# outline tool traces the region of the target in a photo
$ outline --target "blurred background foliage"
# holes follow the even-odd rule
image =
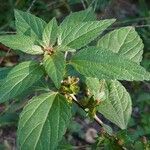
[[[117,18],[117,22],[108,31],[121,27],[128,26],[135,26],[136,30],[140,35],[143,40],[145,46],[144,51],[142,64],[146,69],[150,71],[150,0],[0,0],[0,34],[11,34],[15,33],[14,15],[13,13],[14,9],[19,9],[24,11],[28,11],[48,21],[54,17],[60,22],[71,12],[73,12],[85,9],[88,7],[93,7],[97,16],[98,20],[102,19],[111,18]],[[131,119],[127,130],[120,131],[117,127],[113,125],[113,128],[116,133],[115,137],[106,136],[103,129],[98,126],[94,121],[86,118],[84,112],[75,106],[74,109],[75,116],[70,124],[69,128],[64,138],[60,143],[59,149],[69,150],[73,149],[86,150],[97,150],[101,149],[110,150],[133,149],[138,150],[150,150],[150,83],[148,82],[122,82],[127,89],[131,95],[133,103],[133,110]],[[0,104],[0,149],[16,150],[16,132],[19,113],[22,108],[26,103],[26,101],[20,101],[18,97],[18,101],[10,103]],[[5,67],[12,66],[18,63],[21,58],[16,53],[12,52],[6,47],[0,44],[0,66]],[[105,123],[112,124],[104,119],[103,116],[100,116]]]

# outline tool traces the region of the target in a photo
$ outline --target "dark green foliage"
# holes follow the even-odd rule
[[[115,19],[109,19],[98,21],[97,22],[92,9],[90,8],[83,11],[75,13],[71,13],[62,23],[58,24],[55,18],[54,18],[48,23],[37,17],[27,12],[23,12],[19,10],[15,10],[15,20],[17,32],[15,35],[0,36],[0,42],[5,45],[14,50],[33,55],[37,57],[36,61],[25,61],[9,69],[5,68],[0,70],[0,103],[9,102],[18,98],[18,97],[23,99],[28,89],[34,89],[33,91],[40,91],[38,95],[32,94],[31,96],[35,95],[24,108],[19,118],[18,133],[18,148],[22,150],[27,150],[31,149],[36,150],[56,150],[69,124],[72,115],[71,111],[74,102],[85,111],[90,118],[94,119],[102,126],[106,133],[99,138],[98,137],[99,143],[96,144],[104,143],[104,148],[109,149],[112,144],[114,148],[121,148],[119,143],[116,147],[114,143],[119,142],[114,138],[112,129],[98,118],[96,114],[98,112],[102,113],[107,119],[122,129],[126,129],[131,115],[132,107],[131,99],[129,94],[123,86],[118,80],[137,81],[150,80],[150,73],[138,63],[141,61],[143,52],[143,45],[142,41],[133,27],[125,27],[111,32],[102,37],[95,46],[90,46],[90,43],[95,40],[110,26],[115,22]],[[45,86],[44,87],[39,84],[39,86],[44,88],[39,90],[38,83],[42,82]],[[11,122],[11,118],[7,120]]]

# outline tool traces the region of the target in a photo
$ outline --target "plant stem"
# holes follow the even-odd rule
[[[31,4],[27,10],[27,12],[30,12],[31,8],[32,8],[36,1],[37,0],[33,0]]]
[[[73,99],[76,104],[86,112],[87,112],[84,107],[84,106],[81,105],[78,101],[76,97],[72,94],[69,95],[73,98]],[[94,117],[93,117],[96,122],[101,126],[105,125],[104,124],[98,117],[96,114]]]
[[[87,112],[84,107],[84,106],[81,105],[78,101],[76,97],[72,94],[69,95],[73,98],[73,101],[81,108],[86,112]],[[101,126],[103,127],[103,125],[105,125],[98,117],[96,114],[94,117],[93,117],[96,122]],[[106,133],[109,137],[113,137],[114,138],[117,143],[119,139],[114,135],[111,135],[106,132]],[[123,149],[123,150],[127,150],[123,145],[119,145],[119,144],[117,145]]]
[[[64,58],[65,56],[65,60],[67,60],[67,58],[68,52],[66,50],[65,54]]]
[[[97,115],[96,116],[95,114],[94,119],[98,124],[102,126],[104,123],[99,119]]]

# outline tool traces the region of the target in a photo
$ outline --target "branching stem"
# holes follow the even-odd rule
[[[75,103],[86,112],[87,112],[84,107],[84,106],[81,105],[78,101],[76,97],[72,94],[70,94],[70,95]],[[100,126],[103,126],[104,123],[99,119],[97,115],[96,116],[95,114],[94,119]]]

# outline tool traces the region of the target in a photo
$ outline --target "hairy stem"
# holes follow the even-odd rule
[[[65,60],[67,60],[67,58],[68,52],[66,50],[65,54],[64,58],[65,56]]]
[[[76,97],[72,94],[69,95],[73,98],[73,99],[76,104],[86,112],[87,112],[83,106],[79,103]],[[94,120],[101,126],[105,125],[104,124],[98,117],[96,114],[94,117]]]
[[[76,97],[72,94],[70,94],[70,95],[75,103],[86,112],[87,112],[84,107],[84,106],[81,105],[78,101]],[[103,125],[105,125],[98,117],[96,114],[94,117],[94,119],[99,125],[103,127]],[[118,143],[118,139],[119,140],[115,135],[110,135],[110,134],[106,132],[105,134],[110,137],[113,137],[117,143]],[[126,148],[122,145],[117,144],[119,145],[118,146],[122,148],[124,150],[126,150]]]

